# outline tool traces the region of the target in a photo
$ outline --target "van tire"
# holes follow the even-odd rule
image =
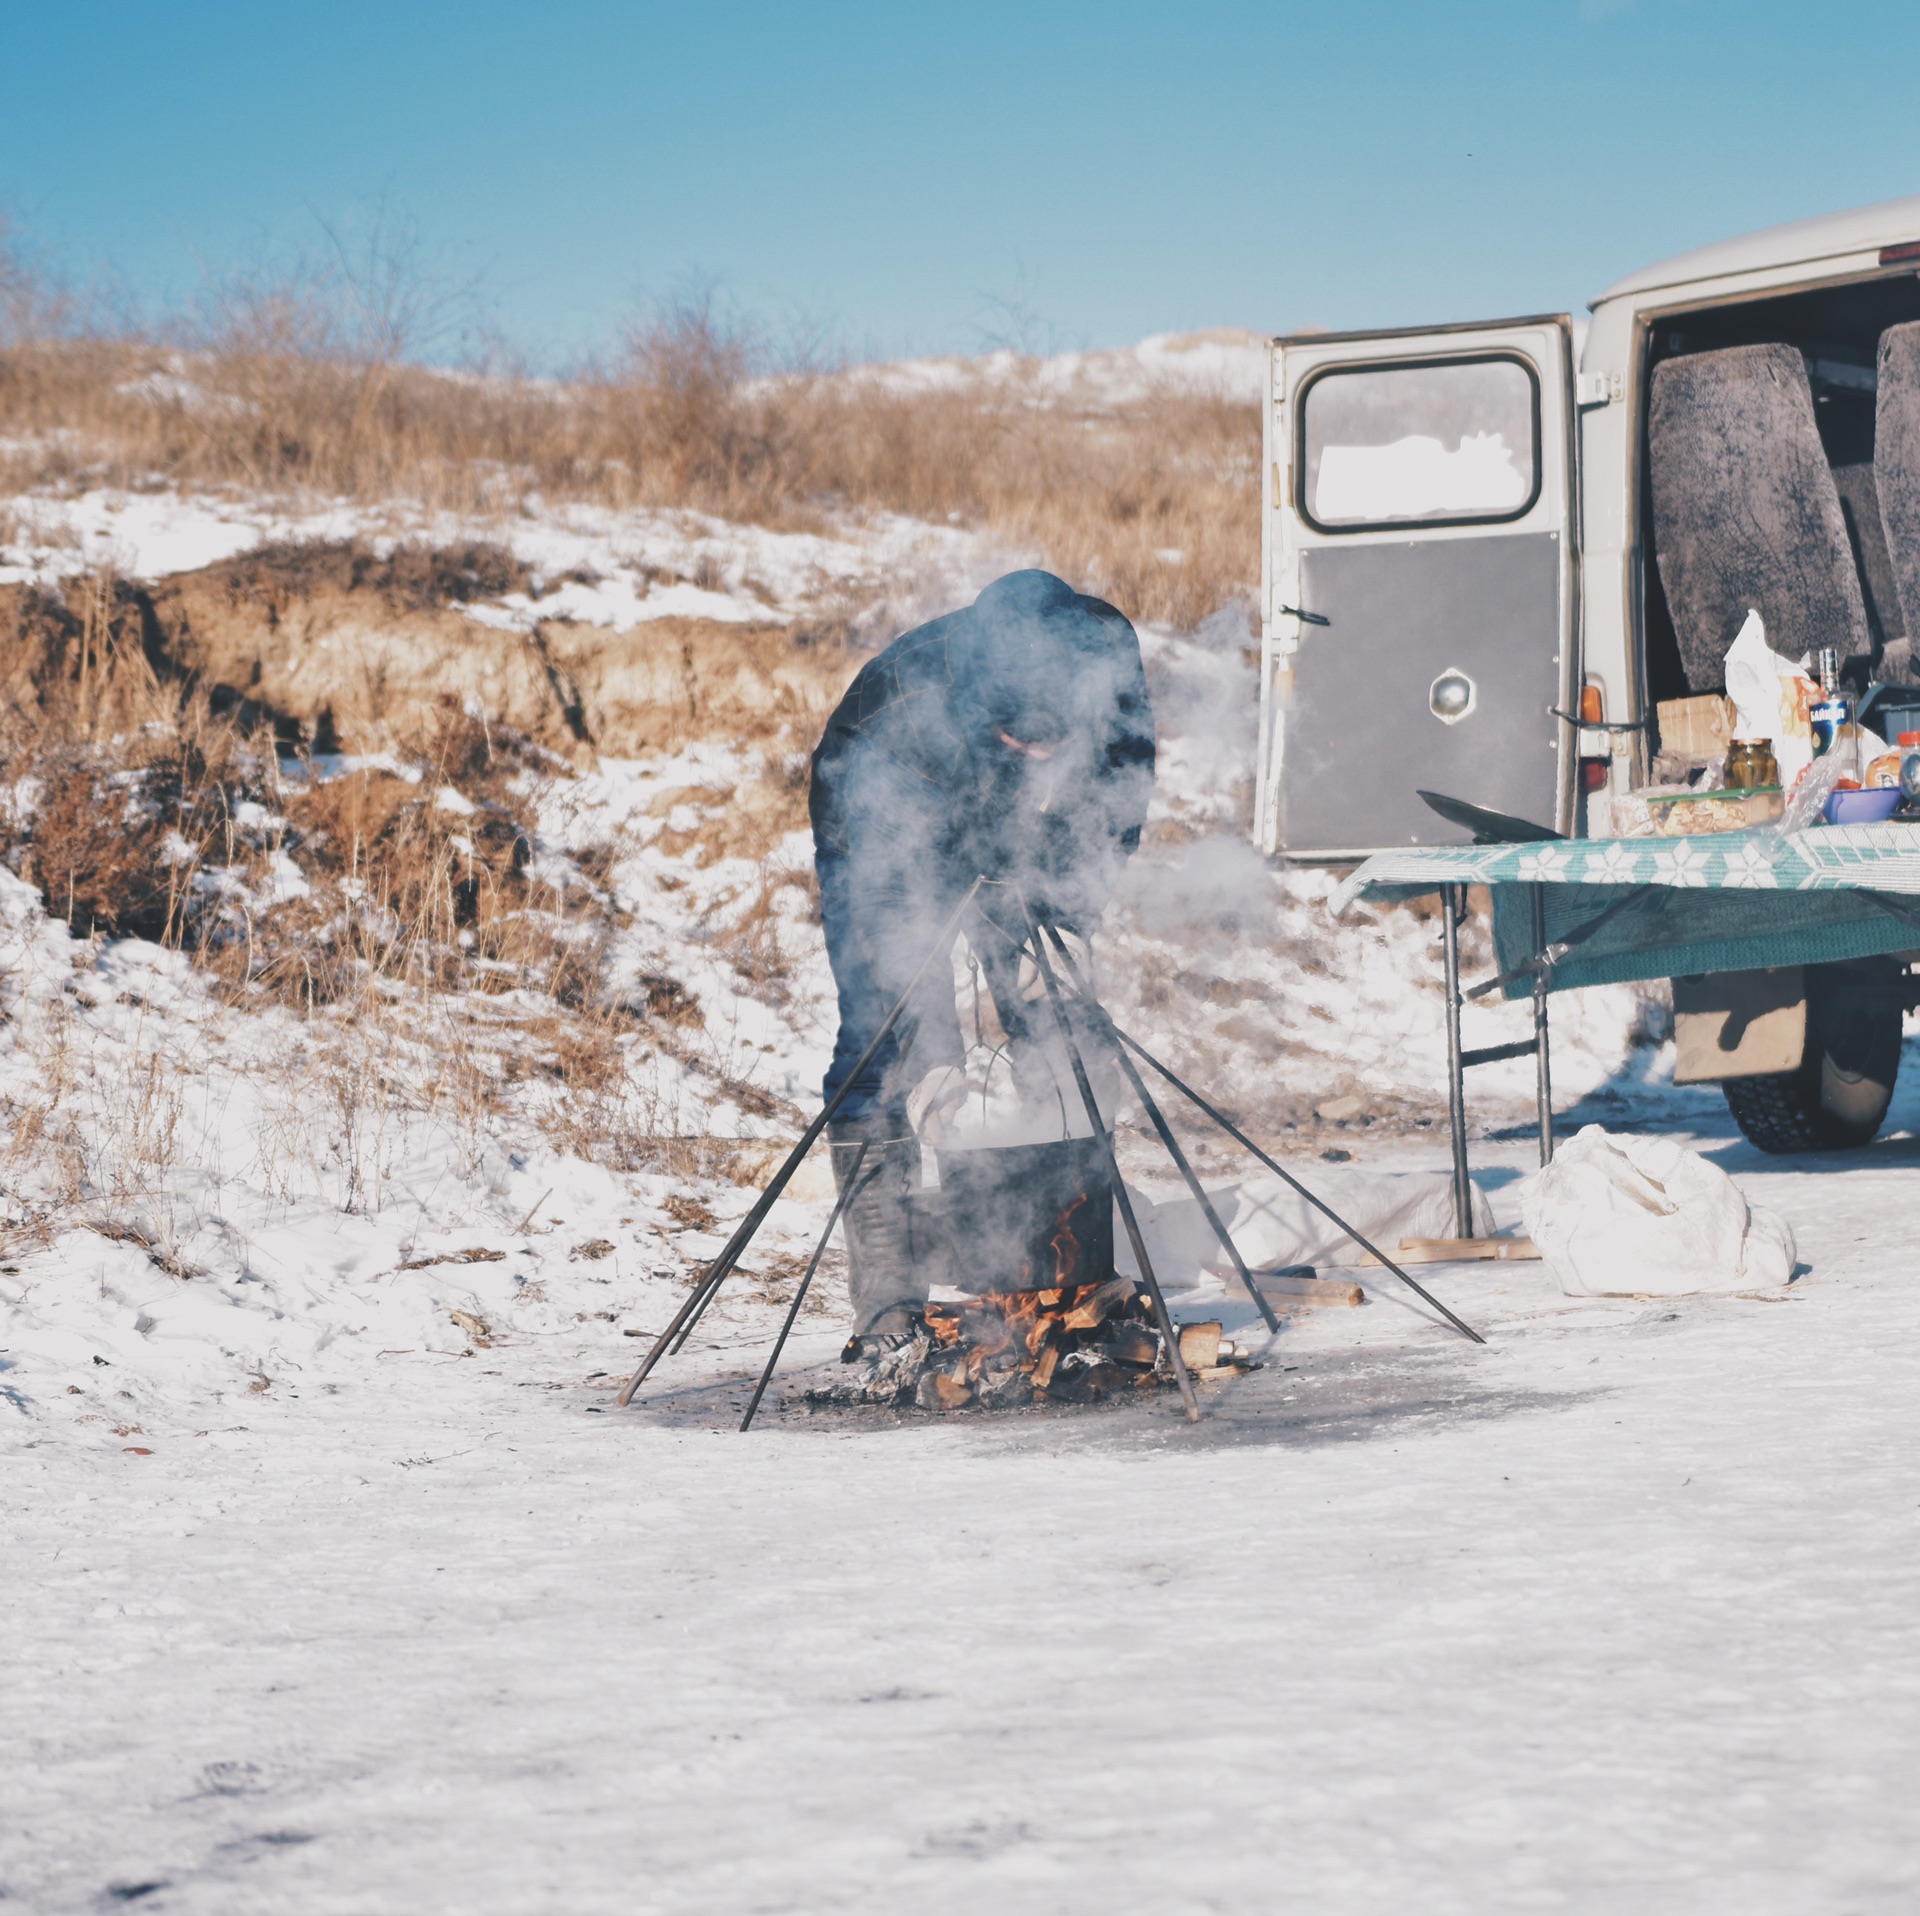
[[[1887,960],[1863,960],[1808,967],[1807,1046],[1802,1063],[1792,1071],[1724,1081],[1722,1089],[1739,1130],[1757,1148],[1772,1155],[1855,1148],[1874,1138],[1890,1106],[1900,1058],[1903,1010],[1899,968]]]

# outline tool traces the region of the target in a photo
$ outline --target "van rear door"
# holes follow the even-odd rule
[[[1459,842],[1467,835],[1430,811],[1416,794],[1423,788],[1571,832],[1576,804],[1575,727],[1554,714],[1578,712],[1572,328],[1566,315],[1411,333],[1294,336],[1274,343],[1265,430],[1263,668],[1256,834],[1264,849],[1299,859],[1347,859],[1398,846]]]

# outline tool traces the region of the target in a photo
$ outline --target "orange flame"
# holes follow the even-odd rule
[[[987,1380],[990,1394],[1015,1381],[1008,1373],[1016,1370],[1037,1395],[1056,1386],[1055,1370],[1069,1354],[1101,1348],[1113,1327],[1124,1321],[1146,1323],[1146,1310],[1129,1280],[1110,1276],[1099,1282],[1082,1281],[1086,1254],[1075,1227],[1092,1200],[1084,1189],[1070,1201],[1055,1220],[1048,1237],[1054,1265],[1051,1284],[1031,1289],[1032,1264],[1023,1262],[1016,1286],[925,1307],[925,1319],[935,1347],[932,1361],[947,1381],[941,1390],[970,1389]]]

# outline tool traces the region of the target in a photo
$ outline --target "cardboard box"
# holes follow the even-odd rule
[[[1731,700],[1721,693],[1658,701],[1656,711],[1661,753],[1700,763],[1724,755],[1731,744],[1734,710]]]

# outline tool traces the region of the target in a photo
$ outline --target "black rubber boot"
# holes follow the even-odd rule
[[[856,1187],[847,1199],[841,1222],[849,1258],[849,1287],[854,1333],[848,1361],[869,1354],[864,1347],[869,1340],[900,1339],[913,1335],[928,1294],[927,1278],[915,1254],[913,1194],[919,1182],[919,1147],[903,1116],[834,1121],[828,1132],[836,1188],[843,1191],[863,1145],[867,1146]]]

